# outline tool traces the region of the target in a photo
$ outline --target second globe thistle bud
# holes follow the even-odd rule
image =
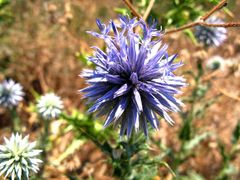
[[[4,80],[0,85],[0,105],[5,106],[3,107],[11,108],[18,105],[19,102],[23,100],[24,93],[23,90],[22,86],[20,84],[16,83],[11,79],[7,80]]]
[[[227,32],[226,28],[222,27],[212,27],[200,26],[196,26],[195,31],[195,37],[197,38],[199,42],[201,42],[206,46],[213,46],[211,45],[219,46],[226,40],[227,36]],[[213,16],[206,20],[207,23],[214,24],[220,24],[225,23],[220,19],[218,18]]]

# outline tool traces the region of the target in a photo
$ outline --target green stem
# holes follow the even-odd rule
[[[43,152],[44,157],[43,157],[44,159],[44,163],[46,159],[46,155],[49,139],[48,140],[49,135],[49,130],[50,120],[43,120],[44,122],[44,127],[43,131],[41,144]]]
[[[80,124],[79,124],[77,128],[78,131],[87,139],[91,140],[101,151],[107,155],[111,156],[111,152],[110,152],[107,150],[106,150],[105,146],[107,146],[106,142],[102,142],[101,144],[94,134],[91,134],[91,132],[88,132],[88,129],[84,128],[84,125],[82,128]],[[77,120],[76,119],[69,116],[63,113],[62,112],[61,117],[71,123],[73,123]]]
[[[43,131],[41,137],[40,142],[41,150],[43,151],[42,154],[42,158],[41,158],[44,163],[43,163],[41,168],[38,174],[40,176],[42,176],[45,166],[46,165],[48,161],[47,156],[48,147],[49,143],[49,131],[50,119],[47,120],[43,119],[42,120],[44,123]]]
[[[20,121],[21,123],[19,116],[18,116],[16,107],[12,107],[14,108],[10,109],[10,113],[12,121],[13,126],[12,124],[12,129],[14,133],[19,132],[21,132],[21,125]]]

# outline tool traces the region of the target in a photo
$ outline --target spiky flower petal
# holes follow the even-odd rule
[[[12,134],[10,138],[11,139],[8,139],[4,137],[5,144],[4,145],[0,145],[0,176],[4,174],[5,178],[8,177],[12,180],[19,179],[29,179],[29,175],[31,171],[32,171],[36,173],[39,169],[39,164],[43,162],[37,157],[42,151],[37,149],[35,149],[36,143],[37,142],[29,142],[29,136],[25,136],[24,139],[21,134],[16,133],[18,134]]]
[[[24,94],[22,86],[20,84],[16,83],[11,79],[7,80],[4,80],[0,85],[0,105],[6,107],[11,108],[18,105],[19,102],[22,101]]]
[[[131,19],[120,15],[120,24],[116,24],[112,21],[106,25],[97,20],[97,25],[102,33],[88,32],[92,35],[104,40],[106,45],[106,52],[97,47],[93,47],[95,51],[95,55],[88,59],[96,65],[96,70],[84,70],[81,76],[87,79],[90,86],[80,91],[87,93],[83,96],[95,104],[89,110],[89,112],[99,111],[98,115],[108,115],[104,125],[105,127],[111,124],[117,125],[121,125],[120,136],[127,135],[129,138],[134,128],[137,132],[141,128],[147,137],[148,123],[154,128],[158,130],[159,122],[156,115],[157,113],[171,124],[175,123],[166,112],[171,111],[179,111],[179,106],[183,104],[173,95],[180,93],[179,88],[185,86],[185,79],[174,75],[173,73],[178,67],[183,66],[181,62],[175,63],[176,55],[168,56],[167,49],[167,45],[162,44],[160,37],[163,35],[155,28],[155,24],[149,26],[141,20]]]
[[[61,99],[53,93],[48,93],[40,98],[37,105],[38,111],[41,116],[45,119],[50,119],[57,118],[60,114],[62,111],[63,107],[63,103]]]
[[[211,45],[219,46],[226,40],[227,36],[227,32],[226,28],[222,27],[212,27],[200,26],[196,26],[195,31],[195,37],[201,42],[205,45],[208,46],[213,46]],[[224,23],[222,20],[214,16],[213,16],[206,20],[207,23],[214,24],[220,24]]]

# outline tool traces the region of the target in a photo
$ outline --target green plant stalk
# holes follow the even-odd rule
[[[190,110],[187,114],[186,119],[184,122],[185,123],[189,123],[190,125],[190,129],[192,129],[192,123],[194,119],[195,104],[197,100],[197,96],[195,92],[196,92],[200,84],[201,73],[198,73],[198,75],[194,77],[195,83],[195,87],[191,96],[192,96],[191,106]],[[181,142],[181,146],[179,151],[171,156],[172,158],[173,165],[172,166],[173,171],[175,172],[177,177],[179,176],[179,173],[178,168],[183,161],[187,158],[185,154],[186,154],[184,147],[188,140],[183,139]]]
[[[16,107],[14,107],[10,109],[10,113],[12,122],[12,129],[14,133],[19,132],[21,132],[21,122],[19,117],[17,111]]]
[[[133,163],[132,162],[132,157],[138,153],[134,151],[134,150],[141,139],[140,136],[136,136],[134,139],[133,135],[127,142],[123,142],[118,144],[123,148],[120,149],[124,152],[121,153],[125,156],[119,159],[115,159],[113,153],[113,149],[106,138],[107,137],[101,136],[105,139],[100,139],[101,135],[97,133],[97,134],[87,128],[89,127],[81,121],[82,120],[77,118],[79,117],[72,117],[63,113],[62,112],[61,117],[66,120],[76,128],[76,129],[80,134],[80,135],[93,142],[102,152],[108,156],[111,163],[114,169],[113,174],[115,175],[114,176],[122,178],[131,173]],[[91,120],[91,117],[89,117],[89,120]]]
[[[89,132],[83,128],[79,126],[77,129],[80,133],[88,139],[92,141],[99,149],[107,155],[109,155],[112,153],[108,151],[107,151],[105,147],[104,148],[104,144],[105,143],[101,144],[96,137]],[[61,117],[64,119],[71,122],[76,120],[74,119],[76,118],[73,118],[63,113],[62,112]]]
[[[42,178],[42,175],[44,171],[45,165],[48,163],[47,154],[49,142],[49,131],[50,119],[47,120],[43,119],[42,118],[42,122],[44,122],[43,131],[40,138],[40,145],[42,152],[42,158],[41,158],[44,163],[43,163],[41,168],[38,174],[40,178],[41,176]]]
[[[45,161],[46,159],[46,153],[49,141],[49,130],[50,120],[44,120],[44,130],[42,136],[42,140],[41,145],[44,153],[42,154],[45,154],[44,159],[45,157]]]

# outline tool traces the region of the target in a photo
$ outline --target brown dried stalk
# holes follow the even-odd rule
[[[240,27],[240,22],[231,22],[227,23],[213,24],[205,22],[201,20],[200,20],[193,22],[182,26],[178,28],[165,31],[165,35],[181,31],[187,29],[194,27],[199,25],[200,26],[217,27],[223,27],[227,28],[234,27]]]
[[[209,17],[217,11],[221,9],[227,5],[227,0],[222,0],[221,2],[214,7],[208,12],[204,15],[198,20],[194,22],[188,24],[181,27],[170,30],[165,31],[165,35],[168,34],[174,33],[180,31],[197,26],[199,25],[200,26],[217,27],[223,27],[227,28],[232,27],[240,27],[240,22],[232,22],[217,24],[213,24],[205,22]]]
[[[155,0],[151,0],[149,3],[149,4],[143,16],[143,20],[146,21],[147,18],[150,13],[153,6],[155,2]]]
[[[142,19],[142,16],[137,12],[132,4],[127,0],[123,0],[123,1],[129,8],[134,16],[140,19]]]
[[[227,0],[222,0],[222,1],[218,3],[220,4],[218,4],[214,7],[208,12],[203,16],[202,15],[201,20],[205,21],[205,20],[209,18],[212,14],[221,9],[227,5]]]
[[[219,90],[221,94],[222,94],[230,98],[235,100],[240,101],[240,97],[237,96],[229,93],[229,92],[221,88]]]

